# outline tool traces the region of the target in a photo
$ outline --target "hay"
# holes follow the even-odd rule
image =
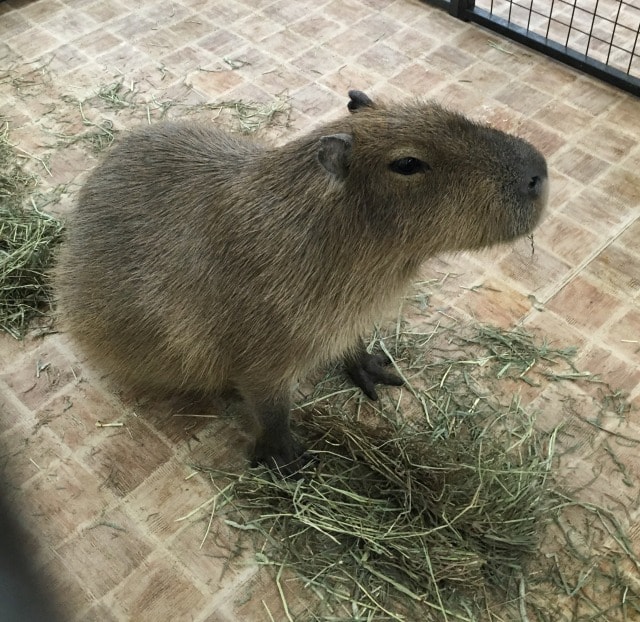
[[[119,130],[115,126],[112,120],[104,116],[104,112],[118,114],[125,109],[132,118],[151,124],[153,120],[160,120],[165,118],[171,109],[177,109],[182,117],[188,117],[211,111],[216,112],[216,119],[220,118],[231,125],[231,129],[246,134],[257,132],[275,123],[283,116],[287,118],[290,112],[290,106],[286,98],[278,97],[266,103],[238,101],[228,101],[194,104],[185,104],[171,100],[158,100],[154,97],[146,101],[137,90],[135,83],[125,87],[124,79],[99,87],[94,96],[81,101],[73,97],[63,97],[63,101],[77,109],[85,131],[70,134],[55,132],[61,146],[88,145],[96,155],[112,145]],[[97,117],[98,121],[93,121],[90,117]]]
[[[96,155],[105,150],[113,144],[117,132],[112,121],[106,118],[96,122],[91,120],[86,116],[85,109],[85,102],[67,97],[65,101],[74,105],[78,109],[85,131],[71,134],[59,133],[55,134],[59,140],[62,147],[81,144],[87,144]]]
[[[576,586],[604,580],[605,570],[575,577],[575,557],[545,557],[540,550],[544,533],[561,522],[564,511],[577,509],[605,523],[621,544],[616,554],[629,561],[623,528],[610,511],[577,501],[551,482],[558,427],[546,433],[535,430],[535,415],[521,407],[516,398],[502,405],[496,397],[495,383],[518,381],[531,384],[589,378],[575,369],[575,349],[556,349],[521,330],[505,331],[485,325],[468,328],[435,326],[428,332],[408,333],[401,326],[375,339],[378,347],[390,354],[408,382],[392,399],[387,391],[378,405],[365,401],[334,369],[299,406],[297,432],[316,459],[299,476],[285,480],[262,468],[238,476],[198,467],[210,473],[216,484],[226,481],[215,511],[227,525],[253,535],[258,563],[294,573],[293,583],[314,590],[318,603],[292,620],[496,620],[564,620],[560,612],[567,603],[587,598]],[[623,584],[626,590],[611,606],[640,612],[639,592],[628,580]],[[604,563],[599,558],[589,567]]]
[[[321,382],[304,407],[298,432],[317,459],[303,479],[283,480],[266,471],[253,471],[236,480],[234,505],[248,522],[269,536],[269,542],[281,542],[283,547],[267,547],[264,554],[272,564],[285,563],[298,572],[306,584],[322,591],[327,609],[322,615],[343,615],[357,611],[357,619],[430,619],[473,620],[474,612],[486,610],[488,593],[507,588],[518,591],[525,561],[537,550],[541,518],[551,504],[544,497],[555,435],[546,436],[534,432],[533,418],[514,401],[500,411],[468,375],[471,361],[487,363],[486,353],[470,360],[468,353],[436,363],[424,362],[432,335],[401,332],[392,349],[381,337],[378,342],[398,360],[408,383],[397,402],[383,404],[379,411],[359,398],[357,391],[343,388],[337,375]],[[549,349],[548,359],[557,356]]]
[[[80,103],[95,108],[117,112],[127,110],[132,116],[143,111],[149,124],[153,118],[164,118],[170,109],[177,109],[181,116],[192,116],[207,110],[217,112],[218,116],[228,112],[234,129],[243,133],[254,133],[276,123],[282,118],[288,119],[291,109],[287,97],[280,95],[267,102],[250,102],[242,100],[228,100],[217,102],[190,104],[185,104],[175,100],[151,98],[146,100],[137,89],[134,81],[126,85],[123,78],[99,87],[95,96]],[[249,63],[237,60],[224,59],[233,71]],[[82,117],[86,120],[83,112]]]
[[[237,129],[243,133],[247,134],[256,132],[275,123],[280,117],[284,116],[288,119],[290,112],[290,105],[286,98],[278,97],[266,103],[250,102],[246,102],[242,100],[232,101],[225,101],[218,103],[207,104],[206,107],[215,110],[222,111],[226,110],[230,111],[235,119]]]
[[[38,208],[53,198],[34,195],[37,184],[37,177],[24,171],[8,138],[8,129],[6,125],[0,135],[0,328],[16,338],[23,338],[30,322],[35,317],[45,318],[51,304],[51,292],[45,272],[51,261],[52,248],[60,239],[62,224],[53,217],[43,212]],[[32,207],[25,207],[29,199]]]

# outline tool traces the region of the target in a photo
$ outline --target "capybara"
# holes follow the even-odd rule
[[[440,252],[486,247],[531,233],[547,202],[548,184],[545,158],[526,141],[472,121],[431,102],[377,103],[360,91],[350,91],[349,114],[276,148],[253,138],[231,134],[208,123],[162,122],[128,133],[89,176],[68,226],[68,240],[59,260],[56,291],[67,328],[92,358],[128,386],[161,391],[212,394],[231,389],[245,400],[255,439],[253,458],[284,470],[296,470],[303,448],[294,440],[289,424],[292,384],[322,363],[341,357],[352,380],[375,400],[375,383],[400,384],[400,379],[386,368],[384,357],[367,353],[362,339],[376,320],[393,310],[425,259]]]

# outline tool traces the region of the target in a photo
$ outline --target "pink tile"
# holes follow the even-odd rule
[[[65,13],[67,8],[60,0],[52,0],[48,1],[40,0],[38,1],[26,3],[24,7],[20,7],[19,15],[29,20],[35,24],[40,25],[44,22],[58,16],[62,13]]]
[[[103,435],[101,441],[88,452],[83,459],[84,463],[100,480],[103,485],[119,496],[124,496],[133,490],[162,464],[168,460],[171,454],[169,447],[160,439],[156,433],[143,424],[134,416],[122,417],[117,418],[125,424],[122,428],[102,428]]]
[[[44,28],[34,27],[23,31],[11,37],[8,42],[11,48],[19,52],[22,57],[26,60],[33,60],[38,58],[46,53],[51,51],[61,45],[61,40],[50,34]]]
[[[0,454],[3,466],[2,477],[6,481],[8,489],[15,489],[23,486],[30,480],[43,476],[51,476],[59,467],[60,461],[65,459],[69,454],[68,448],[60,445],[59,439],[47,429],[27,420],[13,427],[3,435],[0,447]]]
[[[67,41],[87,34],[95,30],[99,25],[88,15],[79,10],[67,10],[46,21],[42,26],[51,34],[63,41]]]
[[[96,22],[102,26],[107,22],[121,15],[127,11],[126,6],[121,3],[117,0],[98,0],[97,2],[89,3],[83,3],[83,11],[96,21]]]
[[[508,84],[511,78],[508,74],[495,68],[488,63],[481,61],[474,64],[462,71],[458,76],[458,82],[466,84],[472,89],[476,90],[485,99],[493,93]]]
[[[392,16],[388,14],[373,13],[360,20],[357,24],[357,29],[366,36],[373,42],[383,41],[392,35],[397,33],[401,30],[402,25],[394,20]],[[403,50],[404,54],[408,51]]]
[[[156,22],[152,19],[146,18],[141,15],[137,15],[133,20],[129,14],[119,19],[113,20],[109,23],[108,28],[110,32],[127,42],[132,43],[152,29],[156,26]]]
[[[154,544],[144,536],[138,526],[126,513],[119,509],[113,509],[101,514],[64,544],[57,548],[57,555],[67,568],[74,570],[81,577],[84,589],[89,591],[95,598],[99,598],[127,579],[149,554]]]
[[[603,249],[586,267],[583,273],[594,277],[600,285],[622,297],[627,296],[632,298],[640,293],[640,256],[629,252],[615,243]]]
[[[283,29],[281,24],[256,13],[257,14],[251,14],[241,21],[236,28],[236,32],[240,33],[243,37],[254,43],[258,42],[271,35]]]
[[[56,547],[70,536],[81,526],[99,516],[104,508],[113,502],[113,497],[104,491],[99,480],[88,472],[78,463],[72,460],[66,460],[59,463],[55,468],[29,481],[23,488],[23,496],[25,507],[29,507],[30,511],[23,514],[25,525],[51,546]]]
[[[616,297],[608,294],[590,280],[578,275],[561,289],[547,304],[548,308],[565,317],[570,324],[583,327],[587,330],[600,328],[620,307],[621,301]]]
[[[6,369],[15,368],[19,365],[18,361],[22,359],[29,353],[35,352],[41,344],[36,340],[19,340],[12,337],[4,332],[0,332],[0,373]]]
[[[589,257],[593,255],[603,242],[603,237],[595,234],[581,226],[576,222],[561,215],[551,215],[545,219],[535,233],[535,244],[539,244],[567,262],[569,266],[574,267],[578,266]]]
[[[620,318],[615,320],[609,328],[606,339],[606,343],[611,347],[614,352],[619,352],[631,360],[638,360],[640,357],[640,309],[635,308],[631,308]]]
[[[174,460],[170,460],[159,468],[125,499],[125,506],[135,520],[147,530],[165,540],[172,534],[185,527],[185,521],[178,520],[214,496],[217,489],[201,475],[194,475],[194,470]],[[196,518],[200,519],[204,516],[208,519],[211,506],[207,506],[207,510],[198,513]]]
[[[598,124],[580,137],[579,142],[584,149],[592,153],[597,154],[597,156],[614,164],[618,163],[637,145],[637,141],[635,137],[619,130],[612,124]]]
[[[606,111],[621,99],[622,95],[612,87],[605,86],[581,76],[581,78],[570,84],[563,92],[563,98],[565,102],[584,110],[594,115],[599,115]]]
[[[264,7],[261,12],[270,19],[288,26],[292,23],[308,15],[309,10],[305,3],[293,3],[288,0],[280,0]]]
[[[141,564],[126,583],[122,584],[110,597],[113,609],[130,620],[162,620],[169,610],[174,620],[188,619],[202,608],[206,601],[205,597],[193,583],[184,576],[180,568],[165,554],[160,553],[153,556]]]
[[[228,68],[229,69],[198,71],[191,75],[190,80],[191,85],[205,96],[213,100],[222,98],[228,91],[246,83],[241,74]]]
[[[470,66],[476,61],[475,57],[451,45],[443,45],[431,51],[424,59],[425,63],[436,70],[445,73],[457,72]]]
[[[122,618],[116,616],[114,612],[112,612],[110,607],[104,603],[98,602],[85,611],[84,611],[76,618],[76,622],[123,622]]]
[[[95,55],[104,53],[116,47],[123,41],[118,37],[101,28],[95,31],[81,37],[73,42],[75,46],[81,50],[85,54]]]
[[[197,47],[188,45],[179,49],[162,56],[162,62],[168,69],[177,75],[185,75],[196,70],[203,65],[206,61],[201,52]]]
[[[300,71],[287,65],[284,65],[280,67],[263,73],[256,79],[256,83],[266,91],[274,94],[287,92],[294,89],[300,88],[307,84],[309,78]]]
[[[95,62],[103,66],[106,71],[113,72],[125,72],[140,64],[148,64],[150,60],[149,56],[141,49],[129,43],[131,37],[127,34],[116,30],[116,36],[121,37],[124,43],[96,57]]]
[[[27,407],[33,409],[38,408],[51,399],[56,393],[75,380],[73,367],[74,362],[70,360],[55,347],[51,341],[46,341],[23,360],[16,369],[0,374],[0,380],[4,381],[18,399]]]
[[[532,306],[531,300],[525,295],[516,291],[505,284],[488,278],[482,283],[482,287],[474,291],[469,291],[461,297],[456,306],[469,314],[476,320],[482,323],[488,323],[502,327],[509,327],[513,325],[527,313]]]
[[[340,97],[346,100],[348,91],[352,89],[361,90],[367,90],[377,79],[375,73],[367,70],[356,64],[351,64],[340,68],[334,72],[319,78],[319,82],[330,89]]]
[[[372,14],[372,9],[357,0],[334,0],[323,7],[322,11],[324,15],[330,16],[337,21],[346,24],[354,25],[358,21]]]
[[[341,29],[338,23],[319,14],[312,14],[289,26],[292,31],[306,38],[310,41],[317,45],[318,44],[334,37]]]
[[[549,128],[567,135],[577,134],[585,128],[592,118],[588,113],[568,105],[561,101],[554,99],[535,113],[534,119],[540,122]]]
[[[13,427],[20,422],[31,423],[33,422],[33,417],[31,413],[27,413],[24,409],[16,405],[7,399],[2,393],[0,388],[0,435]]]
[[[344,59],[334,53],[325,49],[321,46],[317,46],[308,50],[291,61],[293,65],[306,75],[308,79],[316,79],[322,75],[332,72],[345,65]]]
[[[631,209],[637,209],[639,203],[640,193],[640,175],[637,170],[633,172],[617,168],[613,168],[606,174],[602,180],[602,185],[603,189],[615,197],[625,202]]]
[[[633,136],[637,132],[638,124],[637,118],[638,104],[637,98],[631,94],[619,92],[617,97],[618,103],[604,113],[602,117],[604,119],[621,131]]]
[[[357,62],[366,69],[375,70],[380,74],[388,78],[399,73],[401,67],[405,66],[408,62],[407,56],[383,43],[376,43],[365,52],[357,57]]]
[[[595,346],[588,352],[580,356],[578,360],[582,368],[590,371],[598,376],[604,381],[610,384],[613,390],[620,390],[628,392],[638,386],[640,382],[640,371],[635,364],[631,364],[620,359],[608,349]],[[596,394],[604,388],[592,385],[585,388],[589,393]]]
[[[236,592],[229,600],[223,611],[231,613],[232,619],[245,620],[250,616],[251,612],[268,609],[272,617],[277,620],[286,620],[287,616],[284,610],[283,601],[277,586],[273,580],[272,574],[263,569],[238,588]],[[285,600],[291,616],[304,618],[309,605],[309,595],[304,592],[302,587],[303,579],[289,572],[285,572],[281,582]]]
[[[314,42],[285,28],[269,36],[262,40],[261,45],[265,50],[269,50],[269,56],[277,56],[286,61],[294,58],[304,51],[314,46]]]
[[[15,35],[17,35],[30,29],[32,26],[31,22],[20,13],[16,11],[8,12],[0,12],[0,39],[4,41]]]
[[[597,157],[591,152],[578,147],[571,147],[554,157],[552,161],[555,168],[570,177],[584,184],[590,184],[600,175],[607,170],[609,166],[607,162]]]
[[[517,124],[517,128],[515,132],[517,135],[528,140],[542,152],[545,157],[550,158],[566,144],[566,139],[554,130],[540,124],[524,116]]]
[[[89,62],[89,57],[74,44],[65,44],[55,49],[52,53],[52,59],[48,66],[48,70],[52,70],[62,74],[82,66]]]
[[[636,206],[622,202],[601,190],[601,183],[591,187],[587,187],[564,205],[561,211],[584,226],[599,234],[607,234],[612,237],[618,233],[624,224],[631,216]]]
[[[536,63],[526,70],[520,79],[540,90],[547,92],[553,97],[557,97],[562,100],[562,94],[583,74],[558,62],[546,62],[542,63]]]
[[[455,82],[449,82],[442,85],[438,88],[434,89],[433,97],[441,104],[445,107],[473,117],[486,100],[481,93],[471,85],[465,83]],[[419,94],[421,89],[413,89]]]
[[[37,411],[36,416],[38,424],[52,430],[70,451],[84,453],[99,445],[104,439],[106,429],[98,426],[105,424],[117,423],[122,419],[123,411],[122,407],[118,408],[113,399],[107,399],[106,394],[87,383],[82,383],[75,386],[71,386],[63,393]]]
[[[185,44],[191,41],[211,34],[216,30],[215,26],[201,16],[190,16],[168,27],[174,34],[178,40]]]
[[[624,247],[636,255],[640,255],[640,216],[638,219],[625,229],[618,239],[617,242]]]
[[[559,285],[569,276],[573,267],[565,261],[550,253],[542,247],[535,248],[535,234],[534,236],[534,252],[532,253],[530,247],[526,248],[528,240],[521,243],[513,250],[499,263],[499,267],[503,274],[507,275],[517,283],[518,287],[524,289],[540,298],[545,298],[557,289]]]
[[[208,506],[186,521],[178,524],[181,530],[171,542],[169,549],[192,575],[198,577],[214,592],[220,590],[225,584],[229,584],[244,574],[253,562],[251,551],[243,545],[243,539],[240,530],[229,527],[220,517],[214,517],[209,527],[212,506]],[[185,514],[196,509],[197,505],[191,503],[183,509]],[[215,489],[211,487],[213,496]]]
[[[237,2],[228,2],[224,3],[216,2],[209,2],[198,12],[215,24],[224,24],[229,26],[242,19],[252,14],[255,7],[251,7]],[[241,31],[241,26],[235,29]]]
[[[247,41],[232,31],[225,29],[219,28],[213,30],[207,36],[203,37],[198,40],[198,47],[202,48],[219,56],[223,57],[231,54],[235,54],[245,46],[247,45]]]
[[[317,117],[331,112],[337,108],[344,105],[344,99],[342,100],[335,94],[315,84],[311,84],[291,94],[291,101],[293,106],[307,115]]]
[[[540,91],[521,81],[513,81],[495,95],[497,99],[512,108],[526,115],[531,116],[541,108],[548,102],[548,95]]]

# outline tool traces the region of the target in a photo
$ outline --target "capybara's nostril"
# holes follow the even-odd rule
[[[546,165],[536,167],[531,167],[526,170],[521,188],[522,193],[532,200],[538,200],[544,193],[547,180],[547,176]]]
[[[540,176],[533,176],[529,182],[528,187],[528,192],[533,198],[537,198],[539,196],[542,183]]]

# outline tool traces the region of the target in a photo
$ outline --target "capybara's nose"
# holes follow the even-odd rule
[[[546,163],[542,160],[526,167],[520,189],[523,194],[532,200],[538,200],[546,194],[547,178],[547,170]]]

